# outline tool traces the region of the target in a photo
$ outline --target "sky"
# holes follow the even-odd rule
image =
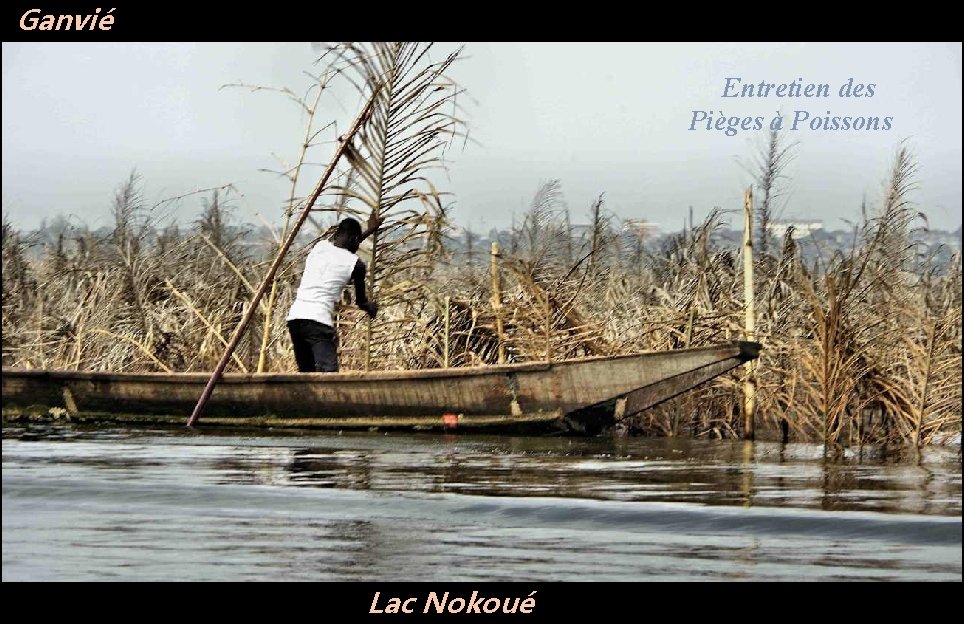
[[[959,43],[728,44],[724,43],[468,43],[449,75],[467,91],[461,102],[472,141],[449,150],[449,170],[435,181],[451,195],[453,221],[478,231],[507,226],[526,209],[542,182],[559,178],[574,223],[586,222],[591,202],[603,192],[607,208],[620,217],[647,220],[668,231],[680,228],[691,206],[698,220],[716,206],[735,211],[751,176],[747,169],[778,110],[789,127],[799,110],[811,117],[786,134],[795,145],[779,210],[783,219],[818,220],[833,230],[858,217],[862,200],[877,203],[898,145],[905,139],[920,165],[913,198],[932,228],[954,230],[962,223],[962,57]],[[141,174],[148,203],[230,183],[241,193],[234,200],[239,220],[278,222],[288,186],[275,175],[261,170],[278,168],[278,159],[296,159],[306,119],[294,104],[278,94],[220,87],[231,82],[305,90],[308,71],[317,72],[315,47],[305,43],[13,43],[2,43],[2,210],[5,218],[24,230],[60,214],[96,227],[108,224],[112,193],[134,168]],[[723,97],[727,78],[741,78],[741,84],[827,84],[830,97]],[[807,124],[829,117],[890,117],[890,130],[822,130]],[[733,137],[692,119],[711,112],[716,117],[761,117],[763,129],[739,129]],[[323,101],[320,118],[346,122],[358,108],[357,96],[338,92]],[[168,217],[190,223],[197,216],[202,200],[189,196],[169,206]],[[873,97],[841,97],[839,89],[852,78],[854,84],[874,84]],[[311,159],[322,163],[306,171],[305,186],[314,185],[326,159],[321,151]],[[455,44],[438,44],[437,58]]]

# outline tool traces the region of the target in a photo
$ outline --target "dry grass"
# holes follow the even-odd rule
[[[488,251],[472,245],[468,254],[452,252],[446,244],[447,208],[421,171],[439,164],[449,140],[460,135],[461,122],[453,115],[457,87],[443,78],[455,55],[433,63],[419,46],[332,47],[333,66],[362,86],[389,76],[386,97],[351,153],[320,229],[345,213],[366,218],[373,210],[388,218],[369,253],[372,288],[381,308],[376,323],[348,304],[338,316],[342,369],[401,369],[496,364],[501,346],[509,363],[700,346],[741,338],[743,277],[739,252],[717,242],[724,215],[717,210],[653,252],[643,245],[644,232],[629,237],[599,197],[588,210],[591,227],[585,241],[575,240],[558,180],[543,184],[505,243],[501,258],[501,308],[494,306]],[[757,334],[765,346],[758,368],[757,438],[778,437],[785,426],[792,438],[836,444],[890,443],[927,444],[961,428],[961,255],[946,266],[929,266],[916,256],[911,229],[923,223],[907,201],[916,174],[912,157],[901,145],[877,210],[862,211],[853,248],[806,264],[792,237],[760,254],[755,263]],[[119,187],[113,202],[114,227],[108,236],[97,236],[80,224],[62,228],[44,240],[29,240],[3,220],[3,367],[119,371],[211,371],[277,247],[277,239],[245,246],[224,191],[212,191],[192,227],[162,227],[140,196],[140,182],[134,174]],[[740,376],[732,372],[711,384],[637,416],[627,426],[638,434],[733,438],[742,434]],[[280,272],[270,302],[262,303],[228,370],[295,371],[284,320],[298,282],[307,246],[300,248]],[[761,168],[769,178],[771,203],[788,154],[772,141]],[[294,190],[307,150],[283,173],[293,179],[284,213],[289,216],[300,202]],[[315,93],[311,95],[306,136],[315,141]],[[497,310],[503,323],[502,339],[497,328]]]
[[[948,266],[917,269],[907,229],[915,221],[897,192],[876,215],[865,216],[854,248],[807,267],[789,235],[777,255],[762,257],[758,263],[759,331],[766,348],[760,363],[758,436],[775,437],[784,420],[792,438],[851,444],[891,441],[924,444],[961,429],[961,257]],[[5,221],[3,225],[3,367],[127,371],[212,369],[243,310],[273,245],[269,240],[260,255],[240,245],[225,201],[214,194],[191,229],[167,228],[154,237],[147,211],[137,203],[137,179],[131,178],[118,190],[115,231],[101,238],[81,227],[68,228],[46,241],[27,241]],[[620,248],[613,222],[581,245],[560,247],[558,231],[566,222],[558,212],[533,231],[519,227],[516,254],[500,257],[506,361],[517,362],[704,345],[740,338],[742,275],[737,253],[714,242],[722,216],[718,212],[642,259]],[[447,358],[451,367],[497,363],[499,342],[486,256],[476,251],[471,263],[462,255],[424,247],[431,229],[413,221],[395,251],[407,263],[380,275],[378,297],[385,304],[369,350],[369,325],[362,313],[345,304],[338,318],[344,369],[393,369],[441,367]],[[741,435],[739,376],[732,375],[634,418],[629,429],[641,434],[732,437]],[[295,370],[283,321],[299,277],[296,259],[279,281],[268,345],[268,370]],[[255,370],[262,338],[256,329],[242,343],[231,365],[234,370]],[[902,154],[890,188],[899,187],[910,161]],[[535,219],[543,206],[538,200],[527,219]],[[263,328],[265,307],[255,321]]]

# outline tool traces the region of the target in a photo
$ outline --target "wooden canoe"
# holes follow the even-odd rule
[[[201,424],[288,427],[365,428],[402,428],[550,430],[595,433],[621,416],[632,415],[693,388],[759,355],[759,343],[735,342],[715,346],[551,362],[426,370],[323,373],[226,373],[219,382],[201,420]],[[208,373],[124,373],[3,369],[2,374],[2,402],[5,421],[63,416],[75,421],[156,422],[185,423],[208,379]]]

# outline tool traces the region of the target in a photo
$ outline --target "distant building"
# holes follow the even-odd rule
[[[799,239],[811,236],[824,229],[823,223],[819,221],[789,221],[772,223],[767,225],[768,232],[776,239],[783,239],[788,229],[792,227],[793,231],[791,235],[793,239]]]
[[[624,234],[630,234],[642,240],[646,240],[657,236],[660,232],[659,224],[640,220],[627,219],[623,223],[622,230]]]

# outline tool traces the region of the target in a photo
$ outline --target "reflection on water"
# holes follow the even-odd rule
[[[734,505],[814,507],[829,510],[868,510],[950,515],[961,515],[960,465],[951,451],[930,451],[937,463],[885,464],[855,460],[823,461],[822,450],[809,445],[787,450],[777,445],[673,440],[579,441],[509,439],[488,444],[450,440],[407,448],[379,449],[318,446],[292,449],[285,473],[273,475],[285,484],[313,487],[440,492],[494,496],[551,496],[632,501],[663,501]],[[252,479],[258,479],[259,467],[248,465]]]
[[[411,580],[597,580],[835,578],[961,579],[961,458],[959,448],[927,448],[919,462],[867,450],[826,461],[821,446],[666,439],[593,439],[212,431],[5,426],[3,432],[3,579],[177,579],[396,580],[397,570],[407,570]]]

